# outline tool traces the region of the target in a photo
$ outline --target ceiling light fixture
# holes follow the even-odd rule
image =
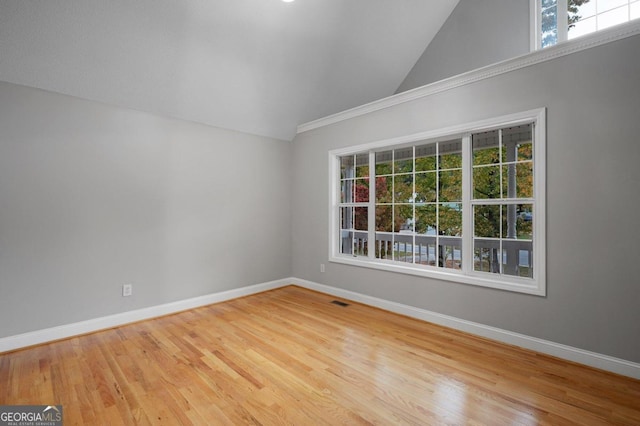
[[[281,0],[286,3],[292,2],[295,0]]]

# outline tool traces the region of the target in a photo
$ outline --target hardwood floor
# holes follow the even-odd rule
[[[131,325],[0,355],[0,404],[63,404],[64,425],[177,424],[285,424],[304,425],[327,424],[484,424],[489,425],[640,424],[640,381],[581,366],[355,303],[342,307],[332,303],[334,297],[293,286]]]

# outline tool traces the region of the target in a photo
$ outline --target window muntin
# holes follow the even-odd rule
[[[332,199],[332,227],[339,236],[331,244],[330,257],[333,261],[536,294],[544,293],[544,109],[461,127],[465,131],[444,131],[386,142],[382,141],[358,148],[338,150],[331,153],[333,176],[340,178]]]
[[[640,0],[536,0],[537,20],[536,30],[537,36],[536,48],[543,48],[554,45],[560,42],[572,39],[640,18]]]

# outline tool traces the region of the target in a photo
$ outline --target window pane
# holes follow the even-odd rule
[[[526,162],[506,165],[502,167],[503,198],[531,198],[533,195],[533,162]]]
[[[393,170],[392,171],[393,164],[392,159],[393,151],[387,151],[379,152],[375,154],[376,168],[375,172],[376,176],[392,174]]]
[[[530,278],[534,278],[533,261],[533,244],[529,244],[530,246],[528,250],[524,250],[520,249],[518,255],[518,276]]]
[[[491,147],[482,149],[474,150],[474,165],[495,164],[500,163],[500,154],[499,149],[496,145],[496,147]]]
[[[520,240],[526,239],[531,241],[533,238],[533,213],[534,213],[532,204],[519,204],[516,208],[517,217],[516,228],[516,238]]]
[[[518,146],[525,144],[530,144],[532,140],[532,133],[533,127],[530,123],[528,124],[515,126],[501,129],[502,135],[502,145],[508,147],[514,147],[514,158],[508,158],[509,154],[503,154],[502,162],[511,161],[515,161],[515,153],[517,150]]]
[[[352,254],[355,256],[367,256],[368,252],[368,247],[367,234],[364,232],[360,232],[356,231],[352,233],[353,235],[353,249]]]
[[[600,13],[628,4],[628,0],[597,0],[597,12]]]
[[[474,167],[473,172],[473,193],[475,199],[491,199],[500,198],[501,194],[500,183],[500,166],[486,166],[482,167]]]
[[[628,21],[629,11],[628,6],[624,6],[619,8],[608,11],[597,16],[597,24],[598,30],[600,30],[623,23]]]
[[[391,203],[393,200],[393,176],[383,176],[381,177],[376,177],[376,203]]]
[[[490,240],[480,240],[476,239],[474,242],[474,270],[479,271],[493,273],[500,273],[501,262],[500,261],[500,241]]]
[[[462,157],[461,152],[451,152],[449,153],[445,153],[440,155],[439,164],[439,169],[454,169],[462,167]]]
[[[356,154],[356,176],[361,178],[369,176],[369,153]]]
[[[394,205],[394,232],[406,232],[413,233],[414,229],[413,210],[413,205],[407,204],[403,205]]]
[[[575,2],[569,1],[567,11],[568,29],[567,38],[572,39],[610,27],[624,23],[639,17],[636,1],[622,0],[588,0]],[[545,9],[543,5],[542,9],[541,42],[542,47],[555,44],[559,41],[557,37],[557,14],[554,8]]]
[[[533,158],[533,146],[531,142],[527,142],[525,143],[519,143],[517,146],[517,160],[520,161],[532,160]]]
[[[492,238],[499,238],[501,235],[501,211],[499,205],[476,205],[474,208],[474,234],[477,237]]]
[[[542,0],[541,23],[541,47],[545,47],[557,44],[557,0]]]
[[[351,207],[344,207],[340,208],[340,225],[341,229],[353,229],[353,219],[354,217],[353,212],[353,208]]]
[[[393,232],[393,207],[390,205],[376,205],[376,231],[387,232]]]
[[[577,20],[584,19],[596,15],[596,6],[597,0],[591,0],[586,2],[581,5],[577,6],[570,4],[568,10],[570,17],[575,16],[577,17]]]
[[[357,166],[356,169],[356,177],[358,178],[362,178],[369,177],[369,166],[367,165],[365,166]]]
[[[354,155],[349,155],[351,156],[346,156],[340,157],[341,179],[353,178],[355,173],[354,160]]]
[[[369,202],[369,178],[365,179],[355,179],[355,202]]]
[[[630,19],[632,20],[640,18],[640,1],[629,4],[631,5],[630,6]]]
[[[435,172],[430,172],[426,173],[422,173],[416,174],[415,178],[416,194],[415,203],[428,203],[437,201],[436,181],[437,181]]]
[[[356,230],[367,231],[368,229],[368,207],[354,207],[355,214],[354,221],[354,226]]]
[[[462,170],[450,170],[448,171],[443,171],[439,172],[439,201],[443,202],[448,201],[462,201]]]
[[[340,253],[345,254],[350,254],[354,256],[367,256],[367,236],[366,232],[341,230],[340,247]]]
[[[403,173],[409,173],[413,172],[413,146],[412,147],[394,150],[394,174]]]
[[[462,204],[453,203],[439,204],[439,214],[438,231],[439,235],[450,236],[462,236]]]
[[[425,265],[436,266],[436,237],[416,236],[415,239],[414,255],[414,259],[415,263]]]
[[[353,232],[341,230],[340,233],[340,253],[345,254],[353,254],[353,244],[354,238]]]
[[[413,263],[413,237],[410,235],[396,235],[394,239],[394,244],[393,248],[394,252],[394,260],[402,262]]]
[[[431,171],[436,170],[436,144],[428,144],[428,145],[415,146],[415,172]]]
[[[517,233],[517,206],[514,204],[507,205],[501,205],[502,215],[502,238],[512,239],[516,239]]]
[[[415,231],[417,234],[436,235],[437,223],[437,213],[436,204],[431,204],[433,205],[417,206],[415,208],[416,222],[415,227]]]
[[[473,165],[495,164],[500,162],[499,142],[498,131],[494,129],[494,131],[480,133],[472,135],[473,155]]]
[[[596,0],[592,1],[588,1],[580,6],[577,6],[569,1],[567,13],[568,25],[567,29],[568,31],[567,38],[571,39],[596,31],[596,20],[595,16],[596,12]]]
[[[558,40],[557,29],[553,29],[547,32],[543,32],[542,35],[541,47],[544,48],[550,46],[552,46],[558,43]],[[554,21],[555,20],[555,16],[553,16]]]
[[[393,248],[392,235],[380,232],[376,232],[376,238],[375,257],[381,259],[387,259],[391,260],[393,257]]]
[[[341,180],[341,194],[340,203],[348,203],[353,202],[354,198],[354,180]]]
[[[516,164],[516,179],[517,189],[516,194],[517,198],[533,198],[533,163],[528,162],[526,163],[520,163]]]
[[[406,175],[394,175],[394,202],[399,203],[408,203],[413,201],[413,175],[408,174]]]
[[[528,277],[533,277],[533,266],[531,261],[532,257],[533,244],[529,241],[509,240],[504,240],[502,248],[502,270],[505,275]]]
[[[441,238],[440,241],[441,243],[438,248],[439,258],[439,266],[446,268],[453,269],[461,269],[462,261],[462,253],[461,249],[460,242],[455,239],[449,239]]]

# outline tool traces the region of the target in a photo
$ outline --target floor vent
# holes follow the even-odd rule
[[[342,307],[346,307],[350,305],[349,304],[341,301],[335,300],[334,299],[331,303]]]

